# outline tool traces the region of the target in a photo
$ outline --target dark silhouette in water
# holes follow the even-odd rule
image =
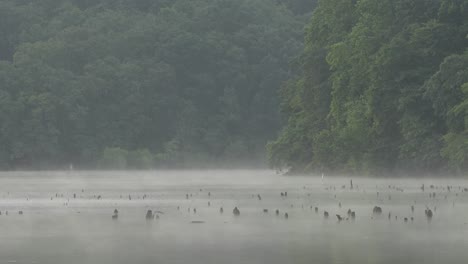
[[[149,220],[154,219],[154,216],[152,210],[148,210],[146,214],[146,219]]]
[[[315,207],[315,213],[318,213],[318,207]]]
[[[277,216],[278,214],[279,216],[279,210],[277,208],[275,212]]]
[[[237,216],[240,215],[240,211],[236,206],[233,210],[233,214]]]
[[[224,211],[223,207],[220,207],[219,213],[220,211],[221,215]]]
[[[286,219],[290,218],[289,217],[288,213],[286,212],[284,216],[285,216]]]
[[[414,213],[414,205],[412,205],[411,208],[412,213]]]
[[[378,215],[382,214],[382,208],[377,206],[376,205],[373,209],[373,214]]]
[[[324,218],[328,218],[329,217],[329,213],[326,211],[324,211]]]
[[[433,216],[433,213],[431,209],[426,209],[425,212],[425,214],[428,220],[431,220]]]
[[[117,218],[118,220],[118,210],[116,209],[115,208],[114,213],[112,216],[112,219],[116,220]]]
[[[262,200],[261,196],[260,195],[260,194],[257,195],[258,199],[258,200]]]
[[[336,216],[339,222],[341,222],[343,219],[340,215],[336,214]]]
[[[264,214],[265,213],[268,213],[268,209],[263,209]]]

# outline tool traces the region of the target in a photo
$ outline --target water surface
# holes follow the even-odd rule
[[[457,179],[383,179],[353,178],[353,190],[350,189],[350,178],[292,177],[280,176],[270,171],[153,171],[145,172],[0,172],[0,263],[36,263],[59,264],[98,263],[102,264],[155,263],[188,263],[193,264],[226,263],[268,263],[272,264],[299,263],[466,263],[468,256],[468,193],[462,190],[468,186],[468,181]],[[338,222],[336,214],[346,217],[348,208],[356,212],[356,219]],[[145,215],[148,209],[161,211],[159,219],[147,221]],[[384,209],[382,216],[372,216],[372,209],[376,204]],[[428,207],[435,212],[433,219],[428,221],[423,212]],[[110,219],[114,209],[119,209],[119,220]],[[240,216],[234,217],[231,210],[236,206],[241,210]],[[324,209],[330,213],[330,219],[323,218]],[[280,192],[288,192],[288,197],[282,197]],[[278,217],[274,212],[277,208],[281,212]],[[224,207],[224,213],[220,215],[219,208]],[[429,193],[436,193],[435,198],[429,197]],[[289,216],[288,220],[283,216],[286,211]],[[204,221],[196,225],[191,221]],[[454,186],[449,192],[446,186]],[[416,208],[411,213],[411,205]],[[424,192],[420,187],[425,184]],[[389,212],[393,215],[388,219]]]

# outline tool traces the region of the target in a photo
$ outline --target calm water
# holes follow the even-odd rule
[[[321,177],[282,177],[270,171],[162,171],[158,172],[30,172],[0,173],[0,263],[39,263],[50,264],[97,263],[101,264],[160,263],[188,263],[192,264],[227,263],[308,263],[468,263],[468,192],[462,192],[468,185],[467,180],[401,179],[375,179],[353,178],[354,189],[350,190],[350,178],[325,178],[323,183]],[[349,208],[356,212],[356,220],[337,222],[336,213],[345,216]],[[162,211],[159,219],[147,221],[145,215],[148,209]],[[428,222],[423,213],[427,205],[435,212],[432,221]],[[376,204],[383,208],[382,216],[372,217],[372,209]],[[238,206],[242,213],[235,218],[232,213],[233,206]],[[119,220],[112,220],[111,216],[116,207],[119,211]],[[415,217],[413,222],[404,223],[403,217]],[[327,221],[323,216],[323,209],[331,214]],[[286,191],[289,196],[281,197],[280,193]],[[436,192],[435,198],[428,197],[431,192]],[[273,212],[277,209],[281,210],[279,217]],[[218,211],[221,206],[225,209],[223,215]],[[448,184],[454,187],[450,192],[446,188]],[[415,212],[411,213],[411,205],[415,205]],[[388,220],[388,212],[392,212],[392,219]],[[196,225],[191,221],[206,221]],[[316,214],[311,207],[320,208]],[[425,192],[419,189],[424,182]],[[290,218],[283,218],[286,211]],[[270,209],[267,214],[262,209]],[[19,215],[21,209],[25,214]]]

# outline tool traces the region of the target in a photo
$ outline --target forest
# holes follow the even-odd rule
[[[468,0],[321,0],[318,4],[306,29],[305,47],[293,66],[301,70],[298,75],[289,79],[281,89],[281,110],[288,119],[278,138],[268,144],[268,156],[271,166],[280,170],[285,169],[292,173],[312,172],[319,173],[374,175],[402,174],[467,174],[468,165]]]
[[[221,166],[252,166],[266,163],[265,146],[268,140],[274,139],[282,125],[280,116],[278,90],[282,83],[294,76],[289,63],[303,50],[303,33],[316,1],[304,0],[23,0],[0,0],[0,169],[32,169],[67,168],[72,164],[75,168],[132,169],[166,167]]]
[[[0,169],[63,169],[72,166],[81,169],[121,169],[243,167],[268,166],[288,173],[313,173],[374,175],[397,174],[465,174],[468,170],[468,0],[82,0],[0,0]]]

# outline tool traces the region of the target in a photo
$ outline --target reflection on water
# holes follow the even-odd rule
[[[189,263],[193,264],[224,263],[402,263],[465,263],[468,256],[468,193],[462,190],[468,186],[467,180],[403,179],[376,179],[354,178],[352,191],[349,178],[325,178],[323,183],[321,177],[283,177],[268,171],[157,171],[153,172],[30,172],[0,173],[0,263],[45,263],[49,264],[100,263]],[[336,214],[346,218],[348,209],[356,212],[356,219],[338,222]],[[145,220],[147,210],[159,211],[159,219]],[[372,210],[377,205],[383,208],[382,216],[372,216]],[[424,213],[427,207],[434,211],[434,216],[429,223]],[[120,212],[117,220],[111,219],[115,208]],[[232,211],[237,205],[241,215],[234,216]],[[329,220],[323,217],[324,209],[330,213]],[[287,192],[287,196],[281,196],[281,192]],[[420,190],[423,183],[426,190]],[[450,192],[446,186],[453,186]],[[410,208],[414,204],[414,214]],[[288,213],[288,220],[283,214]],[[21,209],[25,214],[19,215]]]

